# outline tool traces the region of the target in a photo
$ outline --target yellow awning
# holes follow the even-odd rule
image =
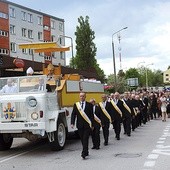
[[[38,49],[34,49],[35,54],[36,53],[47,52],[63,52],[71,50],[70,49],[70,47],[58,47],[60,48],[56,47],[58,48],[46,48]]]
[[[51,48],[56,48],[60,46],[56,44],[58,43],[54,42],[38,42],[36,43],[27,43],[19,44],[19,48],[22,49],[36,49]]]

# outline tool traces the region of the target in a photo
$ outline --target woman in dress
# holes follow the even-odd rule
[[[160,98],[161,104],[162,120],[162,121],[166,121],[167,113],[167,106],[166,108],[167,104],[167,101],[164,93],[163,93]]]

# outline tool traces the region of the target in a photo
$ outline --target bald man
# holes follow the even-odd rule
[[[82,146],[83,147],[82,150],[81,156],[84,160],[85,158],[85,157],[89,155],[88,147],[89,143],[89,138],[92,128],[93,130],[94,120],[93,109],[93,105],[85,100],[86,98],[86,93],[82,92],[81,91],[79,95],[80,101],[75,103],[73,107],[73,110],[71,116],[71,128],[74,128],[75,123],[75,119],[77,118],[77,122],[76,123],[79,135],[81,140]]]

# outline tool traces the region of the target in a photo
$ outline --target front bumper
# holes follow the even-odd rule
[[[22,133],[24,131],[31,131],[29,132],[40,130],[41,132],[41,130],[45,131],[45,122],[7,122],[9,123],[5,122],[7,123],[0,123],[0,133],[20,133],[18,132]]]

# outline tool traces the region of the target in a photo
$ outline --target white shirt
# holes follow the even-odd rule
[[[17,91],[17,87],[15,86],[11,86],[5,85],[0,91],[0,93],[16,93]]]
[[[86,102],[85,101],[81,101],[80,104],[82,108],[82,103],[83,103],[83,108],[81,109],[83,109],[84,111]]]

